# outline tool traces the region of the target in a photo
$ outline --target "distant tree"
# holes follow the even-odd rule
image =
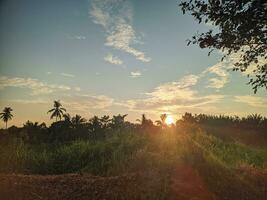
[[[226,53],[227,56],[233,53],[240,53],[239,61],[234,64],[233,70],[236,71],[247,72],[250,79],[249,83],[256,94],[257,89],[262,87],[267,89],[267,11],[267,0],[210,0],[206,1],[202,0],[191,0],[189,1],[182,1],[179,5],[184,14],[187,12],[193,16],[199,23],[210,23],[216,27],[215,33],[212,29],[205,33],[197,34],[188,41],[188,45],[191,43],[198,44],[200,48],[207,48],[212,50],[209,53],[215,49],[221,50]],[[253,72],[248,72],[247,69],[252,64],[257,65]],[[222,60],[226,57],[224,56]]]
[[[115,114],[111,120],[111,124],[112,128],[120,128],[124,127],[125,123],[125,118],[127,115],[128,114],[122,115],[118,114],[120,115],[116,115],[115,117]]]
[[[65,121],[70,123],[71,121],[71,117],[69,113],[64,113],[66,114],[63,114],[64,121]]]
[[[149,119],[144,115],[146,114],[142,114],[142,115],[141,119],[139,119],[135,120],[139,122],[142,124],[140,124],[142,129],[151,129],[154,125],[153,126],[153,121]]]
[[[45,123],[38,124],[40,123],[36,122],[32,122],[28,120],[23,126],[22,130],[20,133],[21,136],[23,140],[31,143],[36,143],[36,144],[44,141],[46,136],[47,136],[47,128]]]
[[[80,115],[74,115],[76,116],[72,117],[71,121],[72,125],[74,128],[78,128],[80,126],[87,121],[86,120],[86,119],[81,117]]]
[[[23,123],[23,128],[38,128],[43,129],[47,128],[45,123],[38,124],[40,123],[38,122],[32,122],[28,120],[24,125]]]
[[[167,114],[161,114],[160,116],[160,120],[157,120],[156,123],[157,125],[163,128],[164,127],[166,127],[166,124]]]
[[[0,118],[4,121],[6,125],[6,129],[7,129],[7,125],[8,121],[12,119],[13,115],[10,113],[13,111],[11,107],[5,107],[2,112],[1,114],[0,112]]]
[[[108,115],[104,115],[103,118],[102,116],[100,120],[102,124],[102,128],[106,129],[110,127],[110,124],[111,120],[109,116]]]
[[[187,113],[187,111],[182,117],[182,121],[188,123],[192,124],[195,123],[196,123],[196,119],[191,113]]]
[[[243,126],[244,126],[248,128],[256,128],[260,126],[264,118],[261,115],[257,114],[250,114],[252,115],[248,115],[246,118],[242,118],[242,122]]]
[[[56,123],[58,118],[61,120],[61,119],[63,115],[65,111],[66,113],[66,109],[62,107],[62,106],[59,100],[58,101],[54,101],[54,108],[48,111],[47,113],[52,113],[50,117],[50,119],[54,119],[52,118],[56,117]]]
[[[90,119],[89,120],[89,128],[90,126],[89,130],[92,132],[95,132],[101,129],[102,127],[101,119],[97,116],[95,116]]]

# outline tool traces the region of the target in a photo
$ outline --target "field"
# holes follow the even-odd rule
[[[267,139],[266,134],[245,128],[218,128],[211,126],[183,122],[171,127],[163,127],[155,129],[149,128],[131,128],[115,129],[99,139],[78,139],[62,142],[49,143],[45,142],[36,143],[34,139],[25,139],[25,135],[21,137],[8,136],[8,133],[3,133],[1,140],[0,155],[0,169],[1,173],[0,188],[0,195],[6,199],[206,199],[266,199],[267,193]]]

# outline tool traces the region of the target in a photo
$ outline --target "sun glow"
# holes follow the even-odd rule
[[[172,116],[170,115],[168,115],[165,121],[166,124],[169,125],[173,124],[174,122],[174,120]]]

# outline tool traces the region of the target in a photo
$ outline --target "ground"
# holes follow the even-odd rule
[[[144,184],[147,174],[143,173],[135,173],[121,176],[105,177],[93,176],[85,174],[44,175],[46,176],[37,175],[0,174],[0,199],[7,200],[72,200],[76,199],[83,200],[105,200],[144,199],[150,198],[145,194],[149,192]],[[165,198],[171,200],[208,200],[217,199],[214,193],[210,191],[208,186],[198,172],[194,168],[189,165],[183,164],[179,164],[171,175],[168,193]],[[240,195],[241,199],[254,199],[251,195]],[[263,195],[258,198],[256,194],[255,199],[267,199]],[[231,199],[226,195],[219,199]],[[260,174],[262,176],[267,177],[267,174]],[[256,178],[259,174],[254,174]],[[266,196],[267,198],[267,191],[265,191]]]
[[[130,174],[126,176],[104,177],[100,177],[81,174],[49,175],[45,176],[35,175],[30,175],[2,174],[0,181],[0,195],[1,199],[10,200],[29,200],[44,199],[55,200],[59,199],[72,200],[76,199],[85,200],[93,199],[97,200],[110,199],[142,199],[145,192],[142,187],[142,174]],[[191,166],[181,165],[176,168],[171,181],[168,199],[175,200],[182,199],[208,200],[213,199],[213,195],[208,189],[204,181]]]

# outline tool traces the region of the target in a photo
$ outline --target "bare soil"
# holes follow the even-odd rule
[[[145,173],[136,173],[119,176],[107,177],[101,177],[84,174],[45,175],[47,176],[37,175],[0,174],[0,200],[86,200],[132,200],[149,199],[158,199],[181,200],[211,200],[216,198],[214,193],[211,192],[204,180],[194,168],[186,164],[179,164],[173,172],[170,179],[168,193],[164,198],[157,196],[162,193],[162,186],[159,184],[160,182],[155,174]],[[257,172],[254,169],[253,172],[247,172],[248,169],[242,169],[239,173],[249,174],[251,184],[256,185],[261,192],[256,192],[253,196],[253,192],[249,192],[246,187],[237,188],[235,187],[237,194],[231,194],[229,187],[228,192],[224,190],[225,197],[228,198],[221,197],[222,193],[219,193],[219,199],[237,199],[228,196],[236,197],[239,196],[239,199],[267,199],[267,184],[267,175],[261,171]],[[152,198],[147,194],[152,192],[157,198]],[[241,195],[243,190],[249,193],[246,195]],[[156,186],[152,183],[157,183]],[[230,181],[228,184],[231,185]]]
[[[18,175],[12,174],[8,175],[2,174],[0,177],[0,199],[3,200],[61,200],[72,200],[77,199],[81,200],[116,199],[138,199],[138,188],[138,175],[132,175],[113,177],[98,177],[87,175],[72,174],[58,175],[48,175],[44,176],[36,175]]]
[[[206,184],[200,175],[191,166],[187,165],[183,164],[185,165],[179,165],[175,170],[174,174],[171,179],[171,191],[169,199],[172,200],[210,200],[214,199],[212,194],[209,190]]]

